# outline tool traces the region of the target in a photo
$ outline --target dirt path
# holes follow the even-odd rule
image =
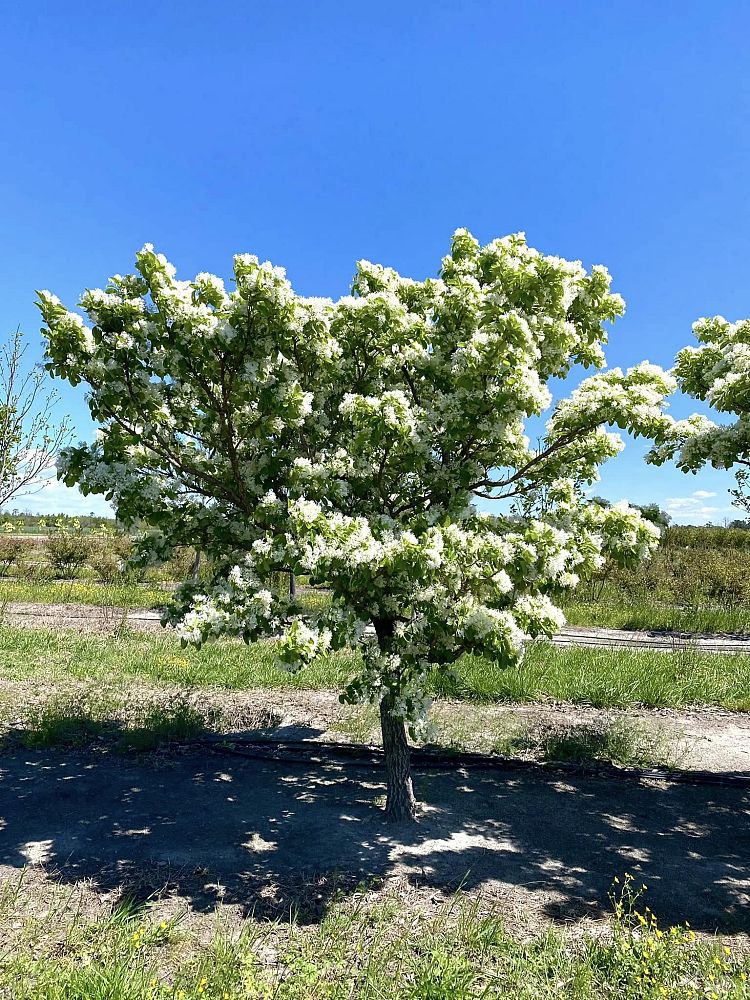
[[[161,618],[160,612],[143,609],[128,611],[126,609],[103,605],[63,604],[42,604],[19,602],[8,602],[4,608],[3,620],[8,624],[21,628],[69,629],[84,633],[108,634],[127,624],[128,628],[138,632],[162,633]]]
[[[69,604],[41,604],[10,602],[4,607],[4,620],[15,626],[34,628],[68,628],[82,632],[109,633],[124,625],[136,631],[158,633],[162,631],[159,612],[143,609],[128,612],[124,609],[106,606]],[[694,635],[656,631],[635,631],[595,627],[569,626],[551,640],[555,645],[564,646],[572,645],[602,648],[632,648],[671,651],[688,648],[706,652],[750,654],[750,637]]]
[[[416,773],[417,793],[427,805],[419,826],[403,828],[386,827],[375,803],[383,791],[381,770],[334,764],[308,765],[190,753],[126,760],[103,752],[19,751],[4,754],[0,768],[0,875],[9,877],[28,864],[59,881],[101,893],[130,884],[164,887],[194,910],[211,911],[220,902],[256,914],[283,915],[304,893],[309,919],[318,919],[335,891],[349,892],[362,878],[402,879],[406,885],[440,899],[461,885],[467,891],[482,890],[500,905],[507,922],[575,921],[605,915],[612,878],[629,870],[648,885],[648,902],[664,922],[690,921],[697,930],[750,932],[750,792],[744,789],[613,782],[609,780],[448,770]]]

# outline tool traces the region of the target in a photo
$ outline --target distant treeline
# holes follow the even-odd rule
[[[670,526],[663,532],[662,543],[666,547],[685,548],[718,549],[735,549],[750,550],[750,525],[745,522],[739,522],[743,527],[735,526],[726,527],[716,526],[702,526],[682,525]]]
[[[67,529],[79,533],[116,533],[120,527],[115,518],[92,515],[38,515],[15,511],[8,513],[0,511],[0,530],[10,530],[25,534],[44,534]],[[700,526],[688,525],[673,525],[666,528],[662,521],[662,545],[679,548],[740,549],[750,550],[750,520],[744,521],[734,521],[729,527],[709,525]],[[642,508],[646,515],[659,509],[655,504]],[[659,517],[652,514],[652,519],[659,524]],[[668,516],[662,513],[666,521]]]
[[[115,518],[92,515],[71,515],[61,514],[39,515],[15,511],[10,512],[0,511],[0,528],[26,534],[46,534],[54,525],[58,529],[66,524],[70,530],[79,530],[84,533],[99,532],[105,529],[112,531],[117,530],[118,524]]]

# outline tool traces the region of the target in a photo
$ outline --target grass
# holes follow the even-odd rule
[[[18,881],[6,885],[0,897],[2,928],[11,939],[0,953],[0,996],[21,1000],[297,1000],[463,1000],[512,996],[520,1000],[616,1000],[712,1000],[747,997],[748,957],[717,940],[697,938],[687,927],[662,930],[649,912],[640,912],[632,880],[626,877],[617,896],[612,896],[614,914],[611,932],[573,941],[553,929],[523,941],[505,931],[500,915],[459,894],[431,914],[408,908],[394,894],[373,898],[364,885],[352,898],[336,901],[319,924],[246,921],[236,929],[218,919],[211,935],[191,933],[177,918],[160,920],[154,909],[125,899],[97,919],[70,912],[71,905],[51,906],[44,917],[25,915]]]
[[[729,633],[750,634],[750,608],[745,604],[729,606],[725,603],[704,601],[693,604],[680,604],[654,599],[653,595],[628,593],[619,588],[605,587],[598,598],[592,599],[584,586],[573,595],[560,600],[570,625],[684,632]],[[169,599],[169,588],[156,582],[103,584],[90,579],[62,580],[33,580],[8,577],[0,579],[0,603],[77,604],[125,610],[160,609]],[[328,605],[329,597],[325,591],[304,589],[299,592],[299,600],[308,611],[322,610]]]
[[[580,591],[573,599],[564,599],[561,604],[569,624],[575,626],[594,626],[642,630],[660,630],[684,633],[713,633],[750,634],[750,608],[705,605],[683,606],[659,602],[651,598],[625,595],[620,592],[605,592],[599,600],[587,600]]]
[[[158,584],[145,584],[129,583],[105,585],[94,581],[78,580],[67,580],[47,581],[6,578],[0,580],[0,603],[81,604],[124,609],[149,609],[162,606],[169,597],[169,592]]]
[[[577,763],[594,760],[608,762],[627,767],[640,767],[675,766],[678,761],[669,741],[663,734],[628,720],[618,720],[611,723],[598,724],[588,723],[571,724],[561,727],[546,725],[529,727],[520,734],[508,736],[497,741],[493,749],[498,753],[509,756],[523,756],[545,761],[559,761]]]
[[[91,706],[89,699],[81,696],[73,697],[67,695],[54,698],[40,705],[30,712],[24,720],[23,729],[16,734],[23,744],[30,747],[61,746],[73,747],[85,745],[103,734],[107,727],[106,718],[106,708],[101,714],[97,709],[104,706]]]
[[[282,718],[275,710],[259,704],[242,707],[223,703],[218,691],[211,697],[204,688],[190,693],[164,688],[102,686],[94,681],[78,682],[71,686],[32,690],[22,684],[5,690],[0,705],[0,747],[81,747],[95,743],[120,751],[149,752],[175,741],[187,741],[206,733],[231,733],[241,730],[268,734],[278,726]],[[449,750],[482,752],[539,761],[605,761],[625,766],[677,767],[685,750],[678,737],[662,728],[625,718],[575,722],[553,718],[522,722],[516,715],[489,713],[453,702],[438,702],[431,715],[433,746]],[[381,736],[377,709],[370,705],[336,706],[328,728],[351,743],[380,744]]]
[[[540,721],[526,722],[506,716],[478,721],[475,715],[456,711],[456,704],[438,704],[433,709],[430,720],[433,726],[432,746],[458,751],[492,752],[504,756],[546,762],[559,761],[577,763],[595,761],[604,761],[626,767],[677,767],[684,754],[684,748],[661,729],[628,719],[598,720],[591,722]],[[381,743],[378,710],[369,705],[349,707],[333,724],[333,729],[351,742],[377,744]]]
[[[126,688],[89,681],[61,687],[54,686],[48,689],[4,691],[0,703],[0,746],[22,745],[29,747],[81,747],[96,742],[124,751],[152,751],[172,741],[187,740],[207,732],[224,732],[239,729],[270,731],[279,724],[279,716],[270,709],[248,706],[241,710],[226,708],[202,695],[190,697],[185,692],[159,688]]]
[[[52,580],[33,580],[9,577],[0,578],[0,603],[61,604],[89,605],[107,609],[140,610],[160,609],[169,601],[174,583],[103,583],[88,579]],[[307,611],[321,610],[328,606],[330,599],[326,592],[310,588],[298,590],[298,599]]]
[[[139,725],[126,728],[121,737],[120,743],[121,747],[141,752],[155,749],[164,743],[174,740],[185,740],[197,736],[211,727],[203,713],[183,699],[178,698],[171,705],[152,705],[144,713]],[[217,720],[212,718],[214,725]]]
[[[626,649],[561,648],[539,643],[528,650],[523,662],[517,667],[502,669],[479,657],[465,657],[458,666],[455,679],[433,680],[435,692],[443,696],[484,701],[532,702],[550,699],[590,705],[603,708],[652,707],[680,708],[696,705],[713,705],[741,711],[750,710],[750,657],[697,652],[691,649],[668,652]]]
[[[521,666],[504,669],[482,658],[466,656],[457,665],[455,677],[432,676],[432,693],[437,696],[488,702],[570,701],[601,707],[682,707],[694,705],[713,705],[741,711],[750,710],[750,656],[701,653],[692,649],[670,652],[559,647],[539,643],[530,648]],[[237,641],[219,641],[199,649],[181,649],[178,641],[168,634],[123,633],[116,636],[85,635],[67,631],[27,630],[4,625],[0,630],[0,676],[11,680],[38,677],[47,681],[79,679],[125,683],[131,679],[182,687],[340,689],[359,668],[355,654],[341,653],[321,660],[293,675],[277,667],[273,642],[260,642],[248,647]]]
[[[6,625],[0,628],[0,677],[20,679],[42,675],[53,683],[55,679],[92,679],[104,681],[136,679],[185,687],[212,686],[229,689],[240,689],[253,687],[332,688],[344,684],[354,667],[353,657],[341,655],[328,658],[297,674],[291,674],[275,666],[274,643],[262,642],[247,646],[238,641],[219,641],[207,644],[199,650],[192,647],[182,648],[178,640],[166,633],[149,634],[124,631],[114,635],[91,635],[62,630],[21,629]]]

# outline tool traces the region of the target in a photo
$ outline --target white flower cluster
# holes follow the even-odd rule
[[[692,327],[699,345],[685,347],[677,356],[674,371],[680,390],[697,400],[707,403],[720,413],[729,415],[735,419],[728,423],[717,423],[698,413],[685,420],[668,419],[648,457],[648,461],[659,464],[673,458],[683,471],[695,472],[706,464],[726,470],[737,464],[744,465],[750,464],[750,319],[731,323],[722,316],[699,319]]]

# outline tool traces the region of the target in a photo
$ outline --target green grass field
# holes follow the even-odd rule
[[[750,608],[709,605],[684,606],[660,602],[646,597],[629,597],[620,593],[606,593],[598,600],[586,600],[584,592],[579,591],[570,598],[563,599],[561,606],[570,625],[593,626],[641,630],[661,630],[685,633],[713,633],[750,634]]]
[[[750,711],[750,657],[686,651],[672,652],[554,647],[540,643],[530,648],[521,666],[506,669],[476,657],[465,657],[457,666],[455,679],[433,677],[432,687],[434,695],[483,702],[559,700],[603,707],[716,705],[735,710]],[[212,642],[199,649],[180,647],[179,641],[166,634],[127,633],[117,636],[82,635],[75,632],[19,629],[5,625],[0,633],[0,677],[11,679],[42,677],[49,682],[74,678],[126,683],[131,677],[155,684],[228,688],[342,688],[358,666],[353,654],[335,654],[293,675],[276,666],[273,642],[262,642],[249,646],[233,641]]]
[[[719,603],[685,606],[636,595],[630,596],[615,590],[607,590],[596,600],[590,599],[584,587],[573,595],[562,600],[561,605],[571,625],[592,626],[645,630],[667,630],[680,632],[733,633],[750,634],[750,606],[725,607]],[[170,589],[158,583],[123,583],[106,585],[87,579],[46,581],[9,578],[0,579],[0,603],[77,604],[129,610],[162,608],[170,597]],[[303,604],[310,610],[326,605],[327,597],[324,591],[303,591],[299,594]]]
[[[77,580],[38,581],[13,578],[0,579],[0,603],[77,604],[128,609],[148,609],[162,606],[169,598],[169,591],[158,584],[139,584],[133,583],[105,585],[94,581]]]

